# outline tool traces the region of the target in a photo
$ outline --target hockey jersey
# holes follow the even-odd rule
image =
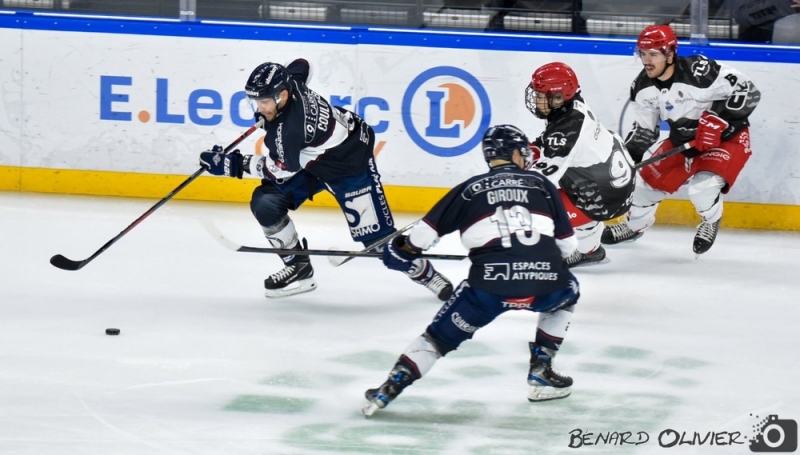
[[[563,258],[571,254],[578,244],[556,187],[539,173],[521,170],[513,163],[492,168],[488,173],[475,176],[453,188],[428,212],[421,222],[410,231],[408,242],[411,246],[425,250],[436,244],[441,236],[459,230],[463,246],[468,249],[471,262],[469,277],[470,286],[504,296],[526,296],[546,294],[568,286],[569,272]]]
[[[659,138],[659,120],[665,120],[670,126],[669,139],[675,147],[694,139],[699,119],[704,111],[711,111],[728,122],[729,126],[722,135],[723,141],[749,126],[748,118],[760,101],[760,92],[746,75],[732,68],[701,55],[676,57],[674,74],[667,82],[649,78],[643,69],[631,85],[630,97],[635,113],[633,128],[627,137],[625,143],[633,159],[637,162],[641,161],[644,154]],[[687,155],[693,156],[698,153],[692,148]]]
[[[357,115],[347,110],[332,106],[328,101],[305,85],[309,72],[308,62],[299,58],[286,67],[292,76],[290,83],[292,87],[290,98],[275,120],[264,124],[265,133],[264,144],[268,151],[264,160],[258,161],[255,171],[259,176],[281,181],[289,178],[304,169],[322,181],[333,181],[339,178],[361,174],[367,169],[374,142],[374,134],[371,128]]]
[[[555,111],[548,116],[546,128],[534,142],[541,152],[533,166],[555,184],[564,190],[571,202],[593,220],[604,221],[612,219],[626,212],[630,206],[635,180],[633,163],[620,137],[605,128],[579,94],[568,105]]]

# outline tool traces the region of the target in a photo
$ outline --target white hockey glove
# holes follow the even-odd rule
[[[249,173],[254,176],[279,182],[287,180],[297,174],[297,172],[288,171],[282,162],[273,160],[268,156],[252,156],[252,159],[248,161],[248,165]]]

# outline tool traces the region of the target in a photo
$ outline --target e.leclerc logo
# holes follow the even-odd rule
[[[489,98],[484,88],[474,76],[458,67],[441,66],[428,69],[417,76],[409,85],[402,102],[402,119],[407,133],[417,146],[431,154],[443,157],[453,157],[466,153],[479,145],[484,133],[491,121],[491,108]]]
[[[414,78],[406,90],[402,102],[402,118],[407,134],[421,149],[436,156],[453,157],[466,153],[479,145],[483,134],[491,122],[491,105],[485,89],[475,77],[462,69],[446,66],[429,68]],[[245,101],[245,91],[237,91],[228,96],[209,88],[194,89],[186,95],[170,97],[170,80],[165,78],[155,78],[155,104],[142,110],[141,100],[132,100],[130,92],[135,81],[131,76],[101,75],[100,80],[100,120],[129,122],[135,119],[142,123],[194,124],[201,126],[214,126],[223,123],[226,117],[236,126],[247,127],[254,121]],[[354,107],[351,96],[329,95],[330,104],[357,111],[364,118],[368,107],[384,112],[391,110],[386,99],[373,96],[361,97]],[[390,126],[388,121],[382,120],[372,125],[377,135],[386,132]],[[376,152],[383,147],[385,140],[376,145]]]
[[[223,95],[216,90],[204,88],[194,90],[189,93],[185,110],[176,106],[174,100],[170,100],[169,91],[169,80],[165,78],[156,78],[155,83],[155,113],[145,109],[137,112],[136,117],[141,123],[146,123],[153,119],[158,123],[185,124],[187,120],[191,123],[203,126],[213,126],[222,123],[225,103],[228,107],[227,115],[235,126],[246,127],[252,125],[254,115],[241,107],[246,107],[244,91],[238,91],[232,94],[229,99],[223,101]],[[125,93],[125,87],[133,86],[133,77],[102,75],[100,79],[100,120],[132,121],[133,113],[128,110],[126,105],[130,102],[130,95]]]

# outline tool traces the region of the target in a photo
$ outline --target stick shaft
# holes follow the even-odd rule
[[[371,251],[356,251],[334,250],[308,249],[303,250],[287,249],[280,249],[264,247],[240,246],[235,250],[239,252],[260,253],[266,253],[287,255],[308,256],[333,256],[356,257],[365,257],[378,258],[382,257],[382,253]],[[468,257],[463,255],[439,254],[422,254],[417,257],[430,259],[453,260],[462,260]]]
[[[411,229],[417,222],[413,222],[389,235],[378,240],[367,246],[358,253],[365,253],[369,252],[377,247],[384,245]],[[331,257],[329,261],[335,268],[357,257],[370,257],[366,256],[350,255],[342,260],[337,260]]]
[[[694,147],[695,143],[694,141],[690,141],[680,146],[676,147],[658,155],[654,156],[642,161],[633,168],[637,170],[654,163],[662,160],[678,153],[680,153]]]
[[[86,265],[105,251],[139,224],[171,199],[202,174],[205,172],[205,168],[201,167],[180,184],[118,234],[107,242],[93,254],[84,260],[78,261],[71,260],[59,254],[52,257],[50,263],[54,266],[66,270],[78,270]],[[263,123],[262,119],[243,133],[224,149],[225,153],[229,152],[259,128]]]
[[[350,258],[357,257],[367,257],[378,258],[382,256],[381,252],[365,250],[357,251],[337,250],[307,249],[303,250],[245,246],[235,242],[223,235],[213,222],[205,219],[201,221],[204,227],[214,239],[227,249],[238,252],[261,253],[288,255],[315,256],[344,257]],[[431,259],[460,260],[466,259],[468,256],[461,255],[439,254],[424,254],[419,257]],[[400,233],[404,232],[411,228],[415,223],[413,223],[397,231]]]

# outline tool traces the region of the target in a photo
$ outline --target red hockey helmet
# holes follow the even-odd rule
[[[655,49],[660,51],[665,55],[676,54],[678,43],[677,38],[672,28],[668,25],[652,25],[645,28],[640,35],[637,41],[637,55],[639,50],[648,50]]]
[[[567,64],[559,62],[553,62],[542,66],[535,71],[532,76],[531,82],[526,89],[525,100],[527,109],[538,118],[546,119],[549,113],[558,106],[554,104],[554,96],[561,95],[561,104],[571,101],[579,89],[579,85],[576,74]],[[549,110],[541,111],[536,105],[536,93],[542,94],[546,97]]]
[[[561,93],[565,102],[572,100],[579,89],[578,79],[571,67],[564,63],[558,62],[553,62],[542,66],[533,73],[531,85],[534,91],[547,94],[548,98],[557,93]]]

